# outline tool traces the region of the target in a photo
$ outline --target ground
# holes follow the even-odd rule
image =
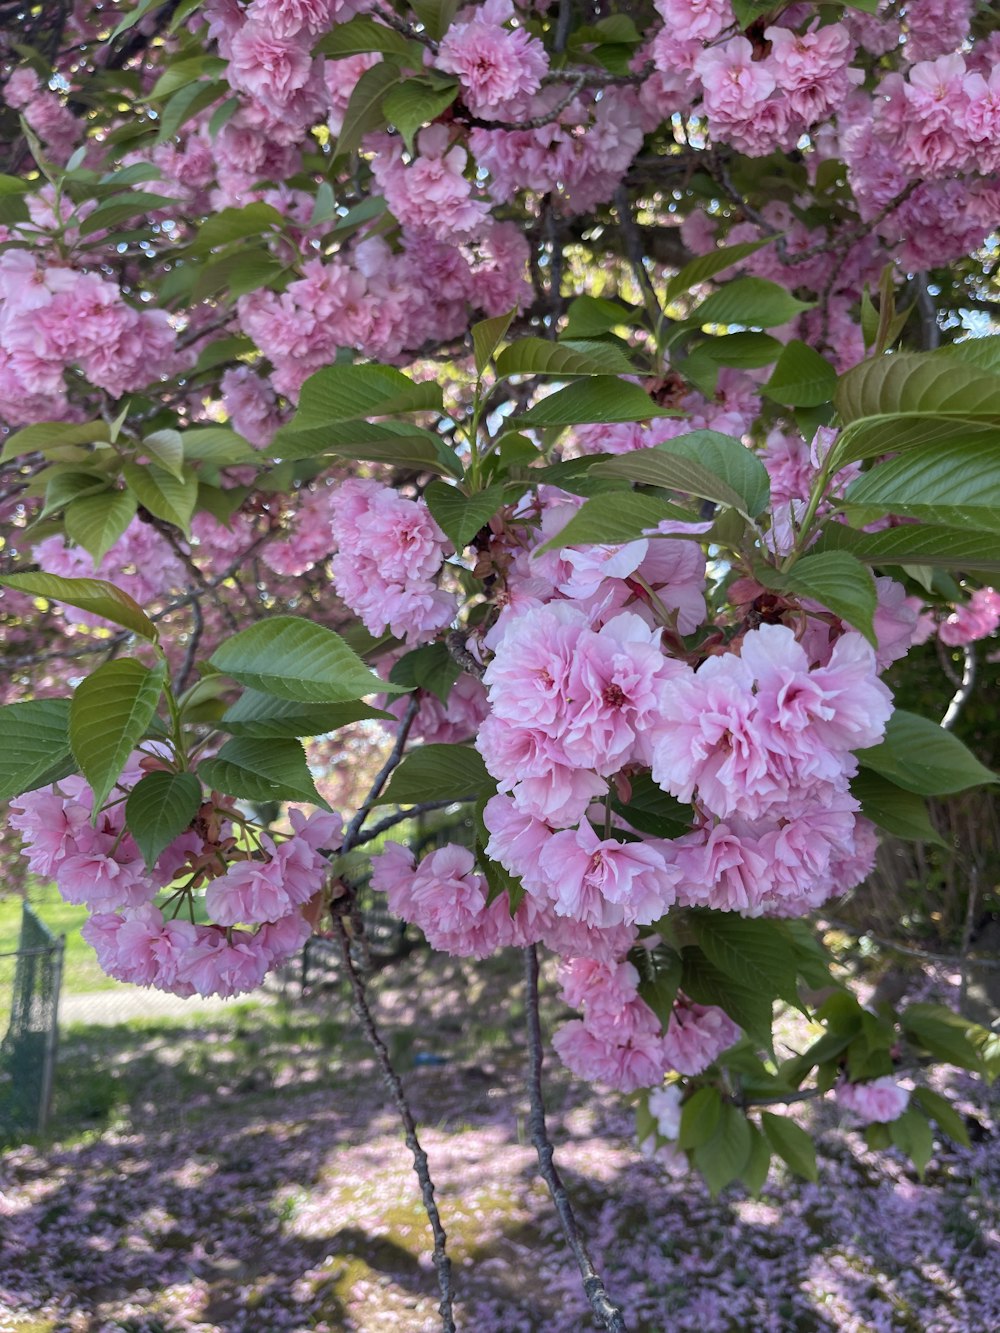
[[[53,1120],[47,1139],[9,1148],[0,1171],[0,1333],[384,1333],[433,1333],[436,1289],[415,1177],[372,1061],[356,1033],[347,998],[335,983],[306,1002],[274,999],[107,1024],[72,1024],[64,1030]],[[608,1285],[627,1310],[631,1333],[884,1333],[980,1333],[1000,1326],[1000,1098],[964,1074],[957,1079],[959,1102],[973,1132],[970,1150],[941,1142],[923,1184],[896,1153],[872,1154],[833,1111],[822,1112],[820,1184],[804,1186],[775,1169],[759,1200],[735,1191],[713,1203],[698,1179],[671,1175],[635,1152],[626,1101],[574,1082],[549,1061],[547,1083],[556,1151]],[[517,958],[471,966],[419,953],[379,975],[373,986],[379,1015],[421,1124],[456,1267],[457,1317],[462,1333],[579,1333],[593,1327],[526,1138]],[[544,1017],[559,1013],[549,976]]]

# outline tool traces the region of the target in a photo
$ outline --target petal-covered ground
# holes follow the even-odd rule
[[[180,1023],[146,1020],[117,1029],[75,1028],[63,1048],[53,1141],[10,1149],[0,1175],[0,1329],[35,1333],[270,1333],[271,1329],[326,1333],[431,1333],[438,1328],[436,1287],[416,1179],[372,1061],[355,1035],[347,1003],[335,989],[304,1007],[246,1005]],[[550,1065],[548,1090],[556,1152],[610,1289],[627,1310],[631,1333],[801,1331],[976,1333],[1000,1327],[1000,1099],[970,1076],[958,1078],[959,1109],[969,1118],[971,1149],[940,1141],[923,1183],[896,1153],[872,1154],[832,1108],[821,1109],[820,1183],[803,1185],[775,1168],[759,1200],[735,1191],[714,1203],[698,1178],[671,1175],[634,1151],[629,1106],[571,1080]],[[422,1127],[456,1269],[457,1321],[463,1333],[578,1333],[593,1326],[527,1141],[516,966],[500,961],[473,969],[420,956],[386,972],[376,985],[378,1011]],[[463,1029],[468,1005],[478,1020]]]

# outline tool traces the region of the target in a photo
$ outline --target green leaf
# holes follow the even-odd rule
[[[189,827],[200,807],[202,796],[201,786],[196,776],[189,772],[154,771],[141,778],[127,798],[125,812],[127,826],[147,865],[151,870],[163,849]]]
[[[747,1163],[742,1170],[740,1178],[750,1194],[755,1196],[761,1193],[769,1172],[771,1159],[771,1151],[763,1135],[750,1125],[751,1147]]]
[[[924,798],[914,793],[903,789],[874,771],[862,768],[851,783],[851,792],[861,803],[863,814],[879,827],[899,838],[914,841],[924,841],[942,847],[946,846],[931,823]]]
[[[947,344],[937,349],[934,353],[935,358],[944,358],[961,361],[993,374],[1000,372],[1000,337],[993,335],[964,337],[960,342]]]
[[[846,494],[847,502],[881,512],[916,518],[947,527],[963,527],[968,524],[986,531],[1000,532],[1000,444],[999,440],[970,449],[963,441],[915,447],[873,467],[851,484]]]
[[[851,462],[880,457],[884,454],[904,453],[915,447],[962,442],[971,450],[1000,441],[1000,428],[988,419],[978,420],[952,416],[890,414],[865,417],[851,423],[842,430],[833,448],[832,463],[835,470]]]
[[[253,801],[305,801],[329,810],[329,806],[316,790],[301,742],[295,739],[238,737],[226,742],[215,757],[200,761],[197,775],[208,787],[229,795]]]
[[[397,65],[389,61],[383,61],[364,72],[353,89],[344,116],[341,131],[337,139],[333,158],[335,162],[343,156],[356,150],[366,134],[385,127],[387,117],[382,105],[388,90],[401,81],[402,75]]]
[[[927,1003],[917,1003],[907,1006],[900,1015],[900,1023],[908,1038],[937,1059],[961,1068],[983,1072],[983,1060],[980,1052],[969,1036],[976,1026],[967,1019],[943,1006]]]
[[[395,770],[389,785],[375,804],[410,805],[430,801],[494,795],[496,788],[495,781],[490,777],[478,752],[468,746],[453,744],[431,744],[410,751]]]
[[[634,369],[625,354],[615,345],[600,342],[580,341],[555,343],[541,338],[529,337],[512,342],[496,359],[496,371],[499,378],[515,375],[552,375],[564,378],[583,376],[631,373]]]
[[[841,550],[803,556],[785,573],[763,563],[755,567],[755,576],[766,588],[819,602],[828,610],[862,632],[872,644],[876,644],[873,619],[877,604],[877,591],[870,571],[852,555]]]
[[[570,303],[567,312],[567,322],[560,336],[566,340],[598,338],[618,327],[631,325],[641,321],[641,311],[610,300],[583,295],[576,298]]]
[[[956,358],[928,354],[897,352],[890,356],[879,356],[860,363],[841,377],[834,400],[837,411],[845,423],[888,414],[915,413],[939,416],[954,415],[960,418],[985,418],[1000,420],[1000,376],[992,375]]]
[[[149,13],[163,4],[165,0],[140,0],[139,4],[132,9],[130,13],[120,21],[112,33],[109,39],[113,41],[133,26]]]
[[[508,313],[475,323],[471,331],[473,340],[475,364],[478,376],[483,376],[497,348],[505,337],[516,313],[516,309],[511,309]]]
[[[1000,535],[917,524],[907,524],[872,533],[859,532],[840,523],[830,523],[812,551],[846,550],[856,558],[877,567],[892,566],[935,566],[942,569],[992,571],[1000,571]]]
[[[922,1181],[926,1167],[933,1153],[933,1136],[927,1119],[915,1106],[909,1106],[899,1118],[889,1124],[889,1130],[892,1143],[910,1157]]]
[[[432,516],[454,545],[457,553],[461,553],[477,534],[497,512],[503,503],[504,485],[499,483],[468,496],[456,487],[435,480],[424,490],[424,497]]]
[[[105,200],[91,213],[76,225],[81,237],[92,234],[100,230],[112,230],[125,220],[159,210],[176,208],[177,200],[169,196],[140,191],[127,191],[120,195],[113,196]]]
[[[919,1087],[914,1090],[913,1098],[929,1118],[933,1119],[942,1131],[961,1146],[970,1147],[969,1135],[964,1121],[961,1116],[944,1096],[926,1087]]]
[[[722,1102],[719,1091],[715,1088],[706,1086],[697,1089],[683,1102],[678,1140],[678,1146],[685,1151],[698,1148],[712,1138],[721,1118]]]
[[[110,493],[110,478],[101,472],[75,470],[71,468],[67,470],[48,469],[36,479],[40,482],[47,473],[51,476],[45,488],[45,497],[43,507],[36,521],[41,522],[52,514],[64,509],[75,500],[84,496],[106,493]]]
[[[43,422],[16,431],[7,438],[0,456],[2,462],[36,452],[44,453],[51,448],[108,440],[109,428],[106,422],[81,423]]]
[[[95,821],[129,756],[146,734],[155,715],[166,677],[164,662],[150,669],[135,659],[124,658],[105,663],[78,685],[70,703],[69,734],[73,753],[94,794],[93,817]]]
[[[728,283],[710,296],[692,313],[692,320],[702,326],[712,324],[767,328],[785,324],[806,310],[812,309],[815,303],[800,301],[776,283],[758,277],[743,277]]]
[[[446,704],[452,688],[461,674],[461,667],[452,657],[444,643],[438,642],[422,646],[407,653],[390,670],[390,680],[406,690],[421,688],[435,695],[442,704]]]
[[[149,94],[150,101],[162,101],[178,90],[194,82],[204,74],[219,74],[225,69],[225,63],[222,59],[202,53],[194,56],[172,61],[158,78]]]
[[[29,700],[0,707],[0,800],[6,800],[49,784],[75,771],[68,734],[70,701],[66,699]]]
[[[202,461],[214,467],[221,467],[259,462],[261,457],[245,439],[227,427],[220,426],[197,427],[184,432],[182,438],[185,458],[189,461]]]
[[[773,236],[762,239],[719,248],[697,257],[684,266],[667,284],[665,295],[668,303],[677,297],[751,255],[766,245],[773,243]]]
[[[315,53],[338,59],[371,52],[376,52],[413,61],[415,46],[418,53],[422,48],[388,26],[368,16],[359,15],[343,23],[337,23],[320,40],[314,49]]]
[[[736,439],[710,430],[697,430],[648,449],[639,450],[595,464],[592,470],[596,475],[621,476],[645,484],[668,488],[726,505],[751,518],[761,513],[768,503],[770,491],[768,474],[760,459]]]
[[[690,913],[690,921],[696,941],[710,962],[721,972],[735,982],[757,990],[767,996],[778,996],[794,1007],[800,1007],[797,986],[796,953],[779,922],[757,918],[744,918],[732,913],[713,912],[698,910]]]
[[[793,339],[787,344],[779,357],[772,374],[762,390],[767,396],[780,403],[797,407],[814,406],[831,400],[837,385],[837,372],[827,360],[807,344]]]
[[[286,461],[313,457],[318,454],[332,454],[354,460],[363,460],[395,465],[417,471],[428,471],[460,478],[462,474],[461,462],[441,437],[432,432],[404,422],[384,421],[374,425],[362,420],[332,426],[295,430],[294,423],[278,431],[270,447],[274,456]]]
[[[435,40],[439,40],[449,28],[462,0],[411,0],[410,6],[417,15],[430,37]]]
[[[642,773],[631,777],[631,796],[627,804],[612,795],[611,805],[614,812],[622,817],[634,828],[655,837],[675,838],[690,829],[693,817],[692,807],[684,805],[662,790],[653,780],[650,773]]]
[[[384,113],[402,136],[409,152],[413,153],[416,133],[423,126],[433,121],[455,101],[459,91],[458,81],[437,85],[423,78],[415,78],[406,80],[389,89],[382,104]]]
[[[540,400],[527,412],[516,419],[518,426],[541,427],[640,421],[663,417],[675,417],[683,415],[677,410],[659,407],[640,386],[613,376],[600,375],[592,378],[577,381]]]
[[[782,351],[782,344],[775,338],[763,332],[735,332],[707,338],[699,343],[685,363],[705,359],[717,365],[745,369],[754,369],[774,363]]]
[[[682,952],[684,967],[681,985],[686,994],[698,1003],[719,1006],[761,1047],[770,1048],[774,989],[769,986],[766,990],[738,981],[714,965],[700,948],[686,947]]]
[[[256,246],[227,253],[206,263],[193,279],[193,290],[184,298],[196,302],[217,296],[221,299],[234,301],[241,296],[275,282],[283,272],[285,266],[274,256]]]
[[[192,373],[196,375],[204,373],[253,353],[255,349],[251,340],[241,335],[224,336],[209,343],[202,348]]]
[[[431,382],[418,384],[392,367],[370,364],[361,366],[337,365],[326,367],[307,378],[301,390],[298,409],[287,430],[297,430],[343,422],[354,422],[373,416],[387,416],[402,412],[443,410],[442,387]]]
[[[877,746],[857,751],[857,758],[864,767],[873,770],[905,790],[926,796],[951,794],[998,781],[997,776],[981,764],[959,739],[927,719],[897,708],[889,719],[884,740]]]
[[[271,205],[258,201],[239,207],[229,207],[210,215],[200,227],[191,248],[192,254],[204,256],[217,247],[259,236],[283,227],[285,220],[282,214]]]
[[[711,1137],[694,1150],[694,1163],[701,1172],[714,1199],[729,1184],[739,1179],[750,1158],[751,1148],[750,1126],[744,1114],[731,1104],[724,1104],[721,1109],[718,1123]]]
[[[565,527],[537,550],[534,554],[575,545],[606,544],[613,545],[639,539],[646,530],[655,529],[660,520],[696,521],[694,515],[674,505],[651,496],[627,491],[615,491],[610,493],[594,495],[573,515]]]
[[[220,728],[235,735],[256,738],[316,737],[325,735],[347,725],[364,720],[396,720],[392,714],[358,703],[312,705],[279,698],[249,688],[223,715],[218,724]]]
[[[136,514],[137,504],[135,496],[127,491],[115,491],[76,499],[67,507],[64,522],[67,536],[88,551],[96,566],[124,532]]]
[[[682,972],[682,963],[680,955],[676,951],[659,948],[652,953],[640,944],[629,956],[639,974],[638,995],[656,1015],[665,1033],[670,1023]]]
[[[228,89],[226,85],[217,79],[210,79],[189,84],[173,95],[161,110],[158,143],[167,142],[175,136],[184,124],[220,98]]]
[[[179,480],[183,480],[184,441],[180,432],[172,429],[165,429],[154,432],[144,438],[142,444],[142,451],[156,461],[160,466]]]
[[[818,1177],[815,1146],[809,1134],[790,1118],[763,1111],[761,1115],[762,1129],[771,1147],[797,1175],[811,1181],[816,1181]]]
[[[373,693],[399,693],[399,688],[376,677],[335,632],[303,618],[288,616],[274,616],[260,621],[224,641],[210,659],[212,666],[246,686],[287,700],[317,704],[352,702]]]
[[[84,578],[69,578],[43,573],[27,573],[0,577],[0,585],[8,586],[24,594],[38,596],[70,605],[98,616],[155,642],[159,636],[156,627],[131,596],[107,581]]]
[[[145,465],[126,463],[123,468],[123,477],[129,489],[143,508],[153,515],[178,528],[187,536],[190,532],[190,523],[198,496],[198,479],[192,472],[182,479],[153,464]]]

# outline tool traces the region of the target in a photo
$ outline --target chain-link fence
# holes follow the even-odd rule
[[[0,953],[0,1047],[0,1137],[7,1138],[20,1133],[44,1130],[50,1106],[58,1039],[58,1007],[63,965],[64,938],[52,935],[26,902],[23,907],[19,945],[15,952]]]

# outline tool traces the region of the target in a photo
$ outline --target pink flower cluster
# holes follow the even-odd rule
[[[51,160],[61,165],[66,163],[80,139],[82,131],[81,123],[55,93],[43,88],[35,71],[27,65],[14,69],[3,90],[6,102],[23,116],[25,122],[44,145]]]
[[[852,1112],[863,1124],[890,1122],[900,1118],[909,1103],[909,1092],[903,1088],[889,1075],[869,1082],[856,1083],[840,1082],[834,1091],[838,1105]]]
[[[337,490],[329,503],[337,552],[332,565],[334,581],[339,594],[373,634],[380,635],[389,627],[394,635],[413,645],[428,641],[454,618],[456,607],[454,596],[438,588],[434,580],[451,545],[431,516],[424,500],[409,500],[391,488],[370,480],[348,479]]]
[[[874,131],[892,153],[900,168],[908,174],[928,181],[965,172],[985,174],[1000,168],[1000,71],[995,67],[981,71],[970,67],[963,55],[955,53],[915,64],[905,76],[891,72],[882,81],[874,118]]]
[[[435,124],[422,131],[417,138],[418,155],[408,162],[404,158],[403,145],[398,137],[385,136],[371,164],[375,180],[390,210],[400,223],[417,232],[425,232],[435,240],[447,243],[471,239],[488,227],[489,207],[485,201],[473,198],[471,182],[464,175],[469,154],[459,143],[451,143],[447,125]]]
[[[65,375],[70,367],[79,367],[89,381],[114,397],[142,388],[176,369],[175,335],[165,310],[137,310],[125,302],[117,283],[95,273],[87,273],[59,264],[44,264],[30,249],[12,248],[0,255],[0,416],[14,423],[66,416],[70,410]]]
[[[1000,595],[991,587],[974,590],[967,603],[956,607],[939,626],[938,635],[942,642],[951,647],[962,646],[993,635],[1000,624]]]
[[[514,18],[514,7],[510,0],[485,0],[463,10],[449,28],[441,42],[435,61],[438,68],[458,76],[462,87],[462,98],[469,110],[478,117],[516,119],[524,112],[527,99],[539,89],[542,77],[548,71],[548,57],[541,42],[520,28],[506,27]]]
[[[666,1072],[701,1073],[728,1047],[739,1039],[739,1029],[718,1007],[696,1005],[684,996],[679,997],[665,1035],[659,1020],[638,994],[639,974],[629,961],[607,964],[588,958],[573,958],[564,963],[560,972],[563,997],[569,1005],[582,1011],[582,1019],[565,1022],[554,1035],[553,1044],[566,1066],[583,1078],[606,1083],[624,1092],[660,1085]]]
[[[296,810],[290,812],[294,835],[279,844],[261,834],[257,859],[238,852],[231,831],[223,824],[220,841],[210,842],[192,827],[170,843],[148,870],[124,823],[124,796],[143,775],[142,755],[135,754],[118,781],[114,799],[92,820],[93,793],[82,778],[71,777],[16,799],[10,823],[20,833],[30,870],[41,877],[53,879],[66,902],[85,905],[92,913],[81,933],[96,950],[101,967],[115,978],[189,997],[194,994],[229,996],[255,989],[269,970],[300,949],[312,930],[302,910],[322,888],[328,864],[318,849],[338,846],[341,827],[339,817],[316,812],[307,818]],[[188,875],[192,881],[211,874],[204,900],[213,925],[168,918],[153,901],[161,891]],[[231,857],[218,875],[219,857]]]

